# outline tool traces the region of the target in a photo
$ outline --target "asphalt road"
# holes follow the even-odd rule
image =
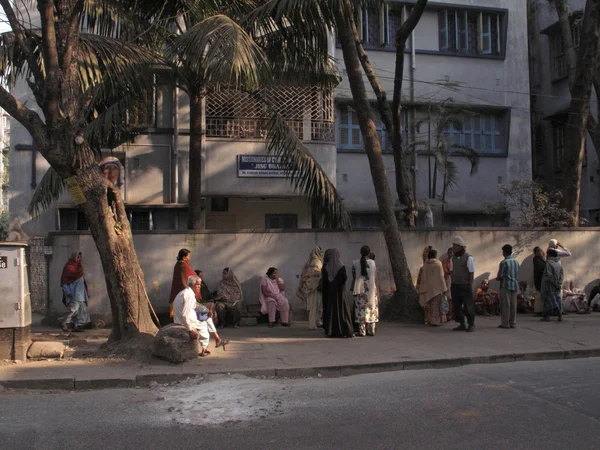
[[[500,449],[600,449],[600,384],[596,381],[600,370],[600,359],[571,360],[474,366],[457,369],[395,372],[333,379],[259,379],[224,377],[202,381],[192,380],[176,386],[139,389],[80,392],[32,393],[0,392],[0,448],[5,449],[291,449]]]

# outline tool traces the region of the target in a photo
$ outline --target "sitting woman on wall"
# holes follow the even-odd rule
[[[563,283],[562,296],[563,312],[568,313],[586,314],[591,312],[585,292],[579,288],[575,288],[573,281],[566,281]]]
[[[61,278],[61,287],[63,291],[63,302],[69,311],[66,317],[62,318],[61,323],[62,330],[66,332],[70,331],[79,332],[83,331],[82,327],[89,325],[90,319],[87,309],[88,294],[87,287],[84,277],[84,271],[81,263],[82,257],[82,253],[77,251],[72,253],[68,261],[64,267]]]
[[[225,268],[222,273],[222,280],[219,284],[214,298],[219,326],[224,327],[229,323],[236,329],[239,325],[242,314],[243,297],[241,284],[230,268]]]
[[[259,298],[261,305],[261,314],[268,314],[269,328],[274,328],[276,321],[276,315],[279,311],[282,326],[290,327],[289,320],[289,311],[290,309],[289,302],[284,294],[285,288],[283,281],[279,276],[279,272],[276,268],[272,267],[267,270],[266,276],[261,279]]]
[[[480,314],[485,316],[496,315],[500,315],[499,308],[499,297],[497,292],[489,289],[489,280],[484,279],[476,292],[475,306],[477,314]]]
[[[424,263],[419,272],[417,284],[417,288],[420,296],[419,301],[425,312],[425,323],[434,326],[438,326],[443,322],[442,305],[442,296],[448,290],[444,277],[444,270],[442,264],[437,258],[437,251],[432,249],[428,254],[428,258]]]
[[[175,298],[179,293],[187,288],[187,281],[189,277],[197,275],[189,262],[191,258],[191,252],[187,249],[181,249],[178,254],[176,263],[174,267],[169,301],[170,307],[170,317],[173,318],[173,302]],[[194,285],[192,288],[196,296],[197,301],[201,298],[199,288]]]

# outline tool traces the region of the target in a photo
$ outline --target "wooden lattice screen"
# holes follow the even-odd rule
[[[206,105],[206,124],[208,137],[235,138],[264,138],[266,134],[266,123],[268,116],[266,102],[275,109],[287,122],[299,138],[305,141],[321,141],[334,142],[334,111],[333,90],[324,90],[316,86],[274,86],[263,89],[260,94],[265,101],[260,100],[247,94],[234,90],[221,90],[208,95]]]

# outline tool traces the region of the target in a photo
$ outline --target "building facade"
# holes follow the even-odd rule
[[[429,4],[405,51],[404,98],[404,141],[414,154],[413,174],[417,200],[428,204],[435,211],[435,225],[464,226],[507,225],[509,216],[489,216],[486,205],[501,200],[497,185],[531,177],[531,139],[529,113],[529,86],[526,9],[524,2],[497,0],[443,0]],[[268,156],[265,140],[265,110],[254,99],[225,90],[209,95],[206,101],[206,140],[201,177],[205,197],[203,226],[209,230],[232,230],[316,227],[310,203],[295,190],[276,161]],[[133,230],[184,230],[186,223],[188,173],[189,125],[189,103],[186,94],[170,85],[156,85],[148,110],[131,119],[139,131],[133,140],[105,152],[99,168],[122,188]],[[341,52],[332,37],[330,51],[336,58],[343,81],[331,92],[312,86],[269,87],[262,92],[273,103],[339,190],[356,228],[379,227],[379,215],[369,168],[344,71]],[[44,235],[51,230],[74,231],[87,229],[87,223],[66,192],[55,207],[32,219],[25,212],[37,184],[49,166],[35,150],[29,134],[17,123],[13,123],[11,146],[11,214],[18,217],[29,235]],[[395,56],[393,36],[415,2],[395,0],[380,10],[363,10],[359,23],[364,45],[375,69],[388,93],[393,90]],[[467,160],[451,157],[456,164],[457,185],[444,189],[441,181],[432,193],[433,179],[443,179],[428,151],[438,135],[454,146],[472,149],[479,157],[479,170],[471,176]],[[465,119],[437,130],[439,123],[430,113],[441,105],[448,111],[463,110]],[[387,135],[379,123],[385,163],[392,191],[395,181],[395,171]],[[21,99],[31,95],[22,88]]]
[[[568,85],[565,47],[559,30],[558,17],[553,1],[541,0],[528,0],[530,55],[532,127],[533,138],[532,153],[533,175],[535,179],[557,188],[554,182],[562,170],[561,161],[565,148],[565,135],[568,119],[568,111],[571,98]],[[592,140],[587,136],[581,183],[580,217],[587,222],[581,225],[600,226],[600,163]],[[568,0],[571,18],[571,30],[574,45],[578,48],[585,0]],[[593,93],[591,100],[592,111],[597,111],[596,97]]]

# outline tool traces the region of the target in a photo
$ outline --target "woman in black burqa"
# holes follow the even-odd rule
[[[322,272],[322,283],[324,331],[328,337],[343,337],[347,338],[354,337],[354,332],[352,320],[353,300],[346,289],[347,276],[345,266],[341,261],[338,249],[329,249],[325,254]]]

